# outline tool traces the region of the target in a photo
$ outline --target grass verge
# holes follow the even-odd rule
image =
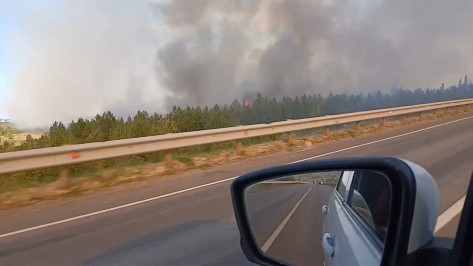
[[[153,156],[154,160],[148,160],[144,164],[141,156],[136,156],[100,162],[94,162],[94,166],[103,165],[99,170],[81,171],[73,172],[70,178],[60,178],[61,168],[48,169],[48,171],[41,170],[40,178],[32,171],[27,174],[9,175],[7,179],[0,176],[0,210],[18,206],[29,205],[43,200],[54,199],[91,192],[101,188],[115,186],[126,183],[145,180],[167,176],[192,169],[206,169],[216,165],[220,165],[245,159],[283,152],[294,152],[313,148],[322,143],[363,137],[392,128],[421,121],[426,121],[465,114],[467,110],[456,113],[444,113],[433,115],[425,115],[421,118],[410,118],[405,121],[391,121],[384,126],[376,122],[365,122],[360,129],[356,130],[347,126],[340,127],[338,131],[331,131],[330,136],[320,135],[321,130],[315,130],[300,132],[291,137],[287,135],[271,136],[243,141],[243,153],[239,154],[235,151],[236,143],[227,143],[208,145],[204,147],[198,147],[191,149],[183,149],[174,152],[174,160],[166,163],[163,161],[164,153],[142,156]],[[87,169],[87,163],[83,165],[72,166],[68,169]]]

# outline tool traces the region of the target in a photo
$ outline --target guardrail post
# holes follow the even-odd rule
[[[173,169],[173,161],[172,154],[171,152],[167,152],[165,155],[164,160],[165,166],[165,170],[168,171],[172,171]]]
[[[236,145],[236,152],[237,156],[239,156],[243,155],[242,142],[240,141],[238,141]]]
[[[406,122],[406,116],[404,113],[402,116],[402,122]]]
[[[438,109],[434,109],[433,112],[434,115],[437,115],[438,111]]]
[[[289,132],[287,136],[287,137],[286,141],[289,146],[292,145],[293,141],[293,139],[294,137],[292,132]]]
[[[382,124],[382,126],[386,126],[387,122],[386,123],[387,120],[385,116],[384,118],[382,118],[381,126]]]
[[[422,120],[423,116],[423,112],[420,112],[419,114],[419,118],[421,118]]]
[[[69,170],[68,168],[64,168],[60,170],[59,174],[59,178],[57,188],[59,189],[63,189],[69,186],[70,181],[69,176]]]
[[[328,126],[324,127],[324,135],[328,137],[329,135],[330,137],[330,130]]]
[[[356,130],[360,130],[360,122],[358,121],[356,122],[355,123],[355,128]]]

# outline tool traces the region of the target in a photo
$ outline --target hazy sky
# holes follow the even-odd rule
[[[7,116],[4,107],[6,103],[7,98],[13,86],[7,83],[7,77],[11,77],[15,71],[11,70],[12,66],[8,57],[9,53],[6,48],[8,47],[7,36],[11,34],[10,31],[14,30],[14,26],[0,11],[0,118]]]
[[[0,117],[10,117],[23,126],[45,126],[55,120],[68,121],[110,110],[119,115],[134,115],[138,109],[164,112],[174,105],[212,105],[216,103],[228,103],[249,91],[259,91],[271,97],[292,96],[304,93],[353,92],[380,90],[386,91],[395,85],[413,89],[454,84],[465,74],[473,74],[473,15],[473,1],[411,0],[176,0],[169,1],[129,0],[42,0],[0,0]]]
[[[159,29],[162,25],[158,18],[148,6],[148,1],[102,0],[67,1],[59,0],[31,1],[0,1],[0,81],[0,111],[2,116],[6,115],[23,125],[30,126],[46,125],[55,120],[69,121],[81,116],[91,116],[109,109],[115,109],[119,112],[133,114],[139,109],[164,110],[163,100],[164,94],[159,91],[155,71],[155,54],[164,36],[159,36]]]

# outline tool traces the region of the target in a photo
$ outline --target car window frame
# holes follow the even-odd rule
[[[353,197],[354,186],[352,184],[354,173],[350,176],[350,186],[348,195],[343,205],[346,210],[350,215],[358,226],[366,233],[368,237],[376,248],[378,248],[382,252],[384,248],[384,242],[380,239],[375,230],[355,209],[351,205],[351,201]],[[386,239],[383,240],[386,241]]]
[[[351,185],[352,177],[355,171],[342,171],[342,172],[336,186],[334,190],[334,192],[338,199],[342,202],[346,202],[347,198],[348,198]],[[346,186],[344,195],[341,195],[338,190],[339,187],[342,182],[345,172],[350,172],[350,174],[348,177],[347,184]]]
[[[349,208],[355,212],[370,228],[372,226],[364,219],[362,215],[357,212],[352,205],[353,195],[354,195],[355,187],[352,183],[353,182],[355,173],[352,176],[349,193],[346,201]],[[366,201],[361,193],[357,190],[361,197]],[[371,215],[371,210],[369,210],[370,212]]]
[[[355,190],[367,205],[367,203],[365,199],[361,193],[353,187],[353,189],[351,190],[347,199],[347,203],[348,207],[352,210],[369,226],[373,228],[375,227],[374,222],[372,219],[373,224],[370,223],[359,211],[354,208],[359,206],[353,206],[354,198],[355,194]],[[370,211],[369,206],[367,206],[367,210],[368,210],[370,215],[372,216],[371,209]]]
[[[361,215],[346,202],[345,202],[344,206],[346,210],[350,215],[358,226],[365,232],[368,237],[374,245],[376,247],[381,251],[384,249],[384,243],[379,237],[374,229]]]

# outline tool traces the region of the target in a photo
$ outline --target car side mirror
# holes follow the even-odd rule
[[[408,261],[408,255],[417,250],[433,239],[439,207],[438,189],[431,175],[423,168],[409,161],[388,157],[327,160],[288,165],[266,169],[241,176],[234,181],[231,188],[234,210],[241,237],[241,246],[248,260],[263,265],[405,265]]]

